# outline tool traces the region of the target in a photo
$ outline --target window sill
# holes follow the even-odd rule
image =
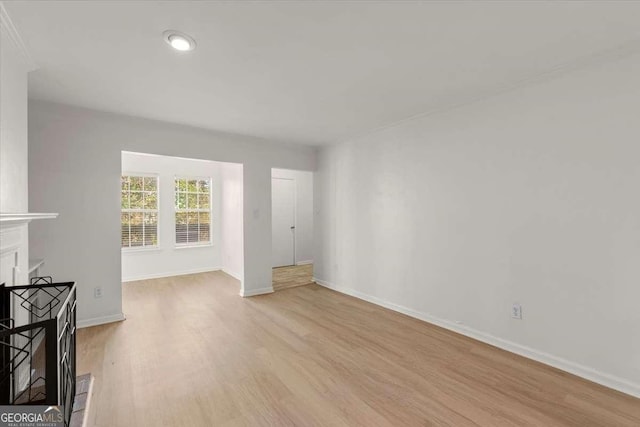
[[[145,247],[125,248],[121,248],[122,255],[123,254],[145,253],[154,252],[159,252],[163,250],[159,246],[155,246],[153,247]]]
[[[195,244],[177,245],[173,248],[179,250],[184,249],[203,248],[210,248],[214,246],[215,245],[211,242],[212,243]]]

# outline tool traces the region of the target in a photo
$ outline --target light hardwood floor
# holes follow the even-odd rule
[[[123,284],[123,300],[127,321],[78,330],[78,373],[93,372],[95,380],[89,424],[106,427],[127,426],[321,425],[404,426],[435,425],[640,426],[640,400],[420,321],[315,285],[302,286],[267,295],[248,298],[238,297],[238,282],[221,272],[199,274]]]
[[[305,264],[307,265],[302,265],[279,267],[273,268],[272,275],[272,283],[274,291],[276,291],[309,284],[313,282],[313,264]]]

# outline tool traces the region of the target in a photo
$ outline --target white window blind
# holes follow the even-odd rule
[[[187,246],[211,243],[211,182],[210,178],[183,178],[175,177],[175,218],[176,230],[175,237],[176,245],[181,246]]]
[[[138,176],[126,175],[121,177],[121,248],[148,247],[157,247],[158,243],[158,176]]]

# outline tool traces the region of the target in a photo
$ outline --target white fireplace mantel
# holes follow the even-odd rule
[[[28,225],[32,220],[57,218],[58,213],[0,213],[0,283],[4,283],[9,286],[20,285],[28,283],[29,256]]]
[[[8,226],[12,226],[29,223],[33,220],[44,219],[54,219],[58,217],[58,213],[0,213],[0,228],[4,228]]]

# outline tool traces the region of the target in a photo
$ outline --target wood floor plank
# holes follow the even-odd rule
[[[300,265],[280,267],[273,268],[272,277],[272,283],[274,291],[288,289],[294,287],[306,285],[313,283],[313,264],[306,264],[304,265]]]
[[[640,426],[640,400],[438,327],[313,284],[281,290],[273,294],[244,298],[238,297],[238,282],[222,272],[192,275],[125,283],[123,287],[123,303],[127,321],[84,329],[78,331],[78,373],[90,372],[95,376],[94,393],[88,424],[102,427],[127,426],[253,426],[257,425],[300,426],[386,426],[441,425],[464,426]]]

